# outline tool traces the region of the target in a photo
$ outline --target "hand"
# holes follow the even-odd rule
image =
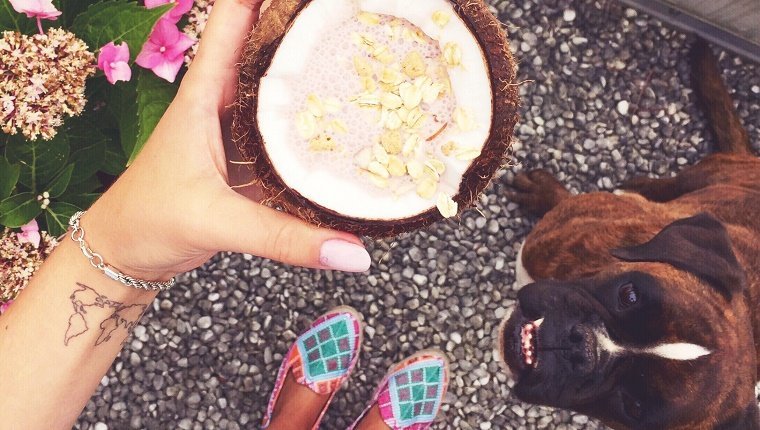
[[[222,133],[222,118],[234,100],[237,81],[236,65],[248,33],[258,18],[262,0],[217,0],[203,34],[198,53],[183,81],[177,95],[136,160],[109,190],[95,203],[81,221],[90,246],[116,268],[129,275],[149,280],[166,279],[201,265],[215,253],[222,250],[248,253],[299,266],[350,271],[366,271],[370,264],[370,258],[357,236],[315,227],[293,217],[261,205],[230,189]]]

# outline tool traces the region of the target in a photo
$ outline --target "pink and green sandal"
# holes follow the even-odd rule
[[[344,381],[348,379],[358,360],[362,339],[362,331],[361,318],[357,311],[349,307],[338,307],[326,313],[313,322],[310,328],[296,340],[282,362],[261,428],[266,429],[270,424],[276,404],[289,371],[298,384],[306,386],[319,395],[331,395],[311,430],[316,430],[332,400]]]
[[[429,428],[436,418],[447,390],[449,377],[449,366],[447,357],[442,352],[435,350],[427,350],[416,354],[391,367],[386,377],[382,380],[371,401],[365,410],[348,430],[354,430],[374,405],[378,405],[381,417],[387,426],[392,430],[425,430]]]

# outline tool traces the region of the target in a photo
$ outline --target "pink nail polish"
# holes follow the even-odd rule
[[[363,272],[369,269],[371,262],[370,256],[364,247],[347,241],[336,239],[332,239],[323,243],[320,250],[320,263],[326,268],[342,271],[351,272]]]

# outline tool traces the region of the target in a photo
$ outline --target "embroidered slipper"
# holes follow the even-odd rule
[[[330,403],[343,382],[348,379],[358,360],[362,342],[362,327],[360,314],[353,308],[342,306],[329,311],[313,322],[310,328],[295,341],[282,362],[261,428],[266,429],[270,424],[275,407],[288,373],[292,373],[297,384],[306,386],[317,394],[331,395],[311,430],[317,429]]]
[[[364,411],[348,430],[354,430],[373,406],[378,405],[382,419],[391,430],[424,430],[429,428],[435,419],[447,390],[449,378],[449,361],[443,352],[436,350],[426,350],[418,353],[392,366],[389,371],[376,390],[372,400]]]

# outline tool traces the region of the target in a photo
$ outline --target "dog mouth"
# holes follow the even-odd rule
[[[520,356],[524,365],[528,368],[537,368],[539,360],[538,351],[538,345],[539,329],[544,321],[543,317],[533,321],[529,321],[522,325],[519,335],[520,349]]]
[[[513,310],[509,316],[504,319],[499,330],[499,342],[497,346],[499,352],[501,364],[505,365],[504,370],[517,381],[537,369],[540,361],[540,341],[546,324],[543,316],[536,312],[531,312],[527,316],[519,304]]]

